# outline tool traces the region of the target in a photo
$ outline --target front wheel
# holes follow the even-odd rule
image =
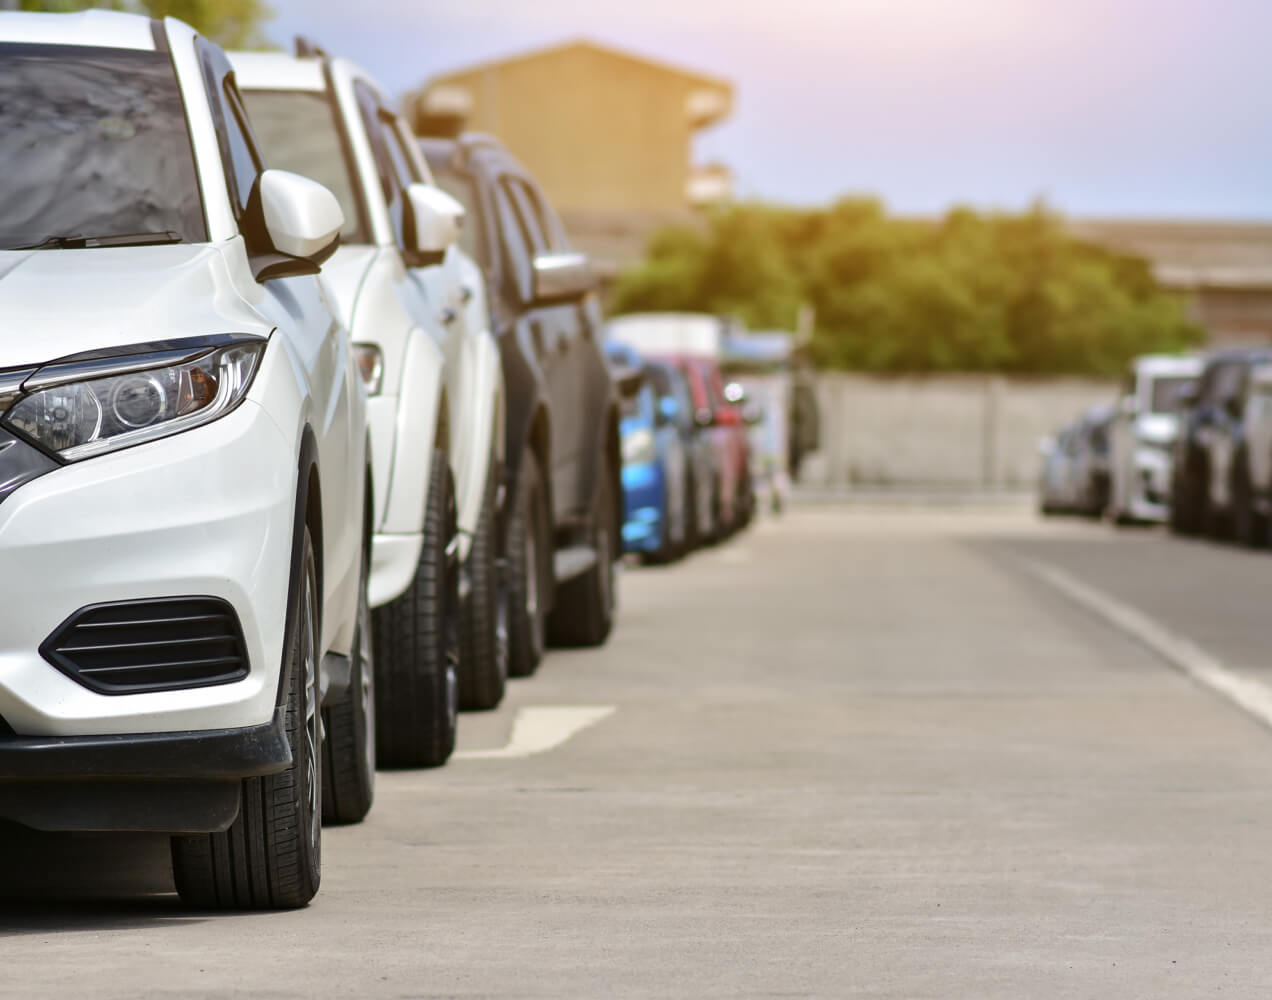
[[[551,556],[546,505],[537,458],[528,452],[523,458],[517,481],[516,495],[509,519],[507,541],[508,630],[509,636],[508,673],[515,678],[533,675],[541,660],[545,647],[547,576]]]
[[[488,710],[497,707],[504,696],[508,671],[508,589],[500,578],[497,556],[498,514],[497,507],[498,469],[493,462],[488,472],[481,513],[468,560],[470,595],[463,622],[459,685],[460,707],[470,710]]]
[[[286,680],[285,725],[293,761],[282,773],[245,779],[242,783],[240,814],[227,831],[205,835],[173,837],[170,845],[176,890],[188,906],[222,909],[276,909],[304,907],[319,889],[321,861],[322,732],[318,695],[319,619],[318,591],[313,544],[307,526],[304,530],[299,571],[294,574],[291,623],[286,642]]]
[[[566,646],[599,646],[605,642],[612,628],[615,603],[615,564],[619,535],[609,459],[607,455],[599,464],[600,481],[596,490],[591,518],[590,540],[595,552],[595,563],[590,569],[561,586],[549,622],[550,637],[554,643]]]
[[[337,701],[323,710],[326,753],[323,772],[323,821],[330,823],[344,824],[361,822],[369,811],[374,800],[376,757],[375,699],[374,687],[375,672],[370,611],[367,594],[368,564],[364,557],[362,576],[351,656],[349,686]]]
[[[434,767],[446,762],[455,746],[458,704],[458,528],[453,482],[445,452],[433,451],[422,551],[415,576],[407,592],[373,612],[374,655],[377,673],[375,686],[377,755],[381,764],[393,767]]]

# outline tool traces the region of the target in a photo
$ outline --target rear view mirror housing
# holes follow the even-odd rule
[[[321,264],[335,252],[345,220],[339,202],[330,190],[309,178],[283,170],[267,169],[260,174],[253,189],[244,223],[244,234],[251,252],[253,272],[258,281],[262,281],[291,276],[318,273]]]
[[[458,243],[465,213],[463,206],[449,194],[429,184],[415,183],[408,186],[406,194],[409,207],[405,236],[408,264],[414,267],[432,266],[441,263],[450,247]]]
[[[576,302],[581,300],[596,287],[597,279],[588,256],[577,253],[538,254],[533,261],[531,299],[529,306],[544,306]]]

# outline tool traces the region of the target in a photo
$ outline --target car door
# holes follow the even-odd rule
[[[311,400],[310,424],[318,443],[320,484],[324,511],[323,532],[324,566],[349,569],[344,573],[323,573],[325,607],[346,606],[360,565],[361,527],[349,514],[358,508],[352,490],[362,491],[362,475],[350,475],[354,458],[361,450],[354,437],[365,433],[364,428],[355,426],[356,394],[347,332],[338,324],[332,304],[316,275],[269,280],[263,283],[264,295],[256,307],[278,330],[301,373]],[[220,49],[200,39],[199,54],[225,168],[231,202],[240,226],[263,165],[229,61]],[[324,642],[330,643],[327,620],[335,627],[345,616],[333,614],[324,619]]]
[[[579,334],[578,305],[568,303],[533,307],[521,318],[543,375],[550,402],[552,489],[555,521],[560,524],[583,506],[581,470],[582,464],[581,446],[586,429],[583,425],[582,373],[578,371],[578,354],[572,349]],[[555,252],[553,240],[535,194],[524,177],[506,172],[498,181],[499,196],[513,220],[531,266],[535,257]],[[533,271],[526,276],[527,299],[533,286]]]

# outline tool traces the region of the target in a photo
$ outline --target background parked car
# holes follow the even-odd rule
[[[1207,358],[1200,378],[1184,387],[1181,393],[1180,427],[1174,454],[1171,497],[1171,530],[1191,535],[1200,532],[1215,538],[1227,537],[1233,529],[1234,500],[1239,514],[1249,495],[1249,474],[1244,419],[1250,372],[1256,364],[1272,361],[1272,348],[1243,348],[1217,352]],[[1243,532],[1249,529],[1243,521]]]
[[[624,501],[623,550],[640,554],[652,562],[667,562],[685,553],[689,537],[689,455],[676,422],[681,406],[672,392],[667,370],[663,367],[656,384],[653,366],[644,365],[636,351],[623,345],[608,344],[607,355],[616,369],[639,373],[637,391],[623,396],[620,426]],[[659,384],[667,391],[656,391]]]
[[[546,637],[565,645],[597,645],[606,641],[612,627],[615,602],[615,562],[621,555],[622,494],[618,396],[601,349],[602,320],[595,278],[588,258],[571,251],[560,221],[531,176],[497,141],[481,135],[427,140],[420,143],[438,182],[467,207],[464,248],[482,264],[490,293],[492,316],[500,345],[506,390],[506,481],[509,500],[507,543],[510,596],[509,606],[510,674],[527,675],[538,666]]]
[[[270,161],[329,180],[343,194],[350,223],[324,278],[353,333],[371,400],[370,416],[376,495],[371,596],[378,675],[376,731],[381,762],[393,766],[437,766],[447,761],[455,745],[459,686],[481,684],[489,706],[502,696],[503,676],[494,662],[469,660],[464,678],[459,637],[467,624],[490,633],[488,612],[476,623],[466,622],[460,600],[460,567],[485,519],[488,533],[494,533],[494,495],[486,480],[497,476],[501,440],[493,431],[501,383],[478,280],[469,279],[468,296],[457,243],[463,208],[432,184],[407,126],[372,78],[346,60],[331,58],[303,42],[301,58],[272,53],[238,53],[234,57],[239,82]],[[496,585],[492,567],[485,588]]]
[[[1040,485],[1040,506],[1044,514],[1071,513],[1097,518],[1106,511],[1109,497],[1109,432],[1115,409],[1109,406],[1098,406],[1090,409],[1073,423],[1060,431],[1055,439],[1043,442],[1043,467]]]
[[[1173,451],[1179,428],[1180,390],[1201,373],[1202,362],[1200,358],[1155,355],[1136,358],[1126,373],[1118,406],[1111,430],[1110,484],[1110,514],[1120,523],[1166,520],[1169,514]]]
[[[707,315],[666,313],[650,313],[619,316],[608,323],[608,337],[638,350],[647,360],[662,361],[680,372],[689,389],[695,422],[704,432],[713,449],[713,470],[708,493],[698,493],[698,530],[702,540],[719,540],[748,522],[753,510],[753,495],[750,475],[748,429],[740,407],[726,397],[724,380],[719,365],[726,329],[721,319]]]

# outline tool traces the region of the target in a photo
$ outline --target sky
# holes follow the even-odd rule
[[[365,66],[389,91],[399,94],[439,73],[580,36],[732,80],[736,89],[734,115],[697,138],[697,161],[719,160],[733,169],[741,196],[811,206],[845,195],[877,194],[896,212],[928,214],[960,204],[1017,210],[1040,198],[1066,213],[1086,216],[1272,219],[1272,1],[1246,0],[362,0],[268,0],[276,13],[265,34],[283,45],[298,31]]]

